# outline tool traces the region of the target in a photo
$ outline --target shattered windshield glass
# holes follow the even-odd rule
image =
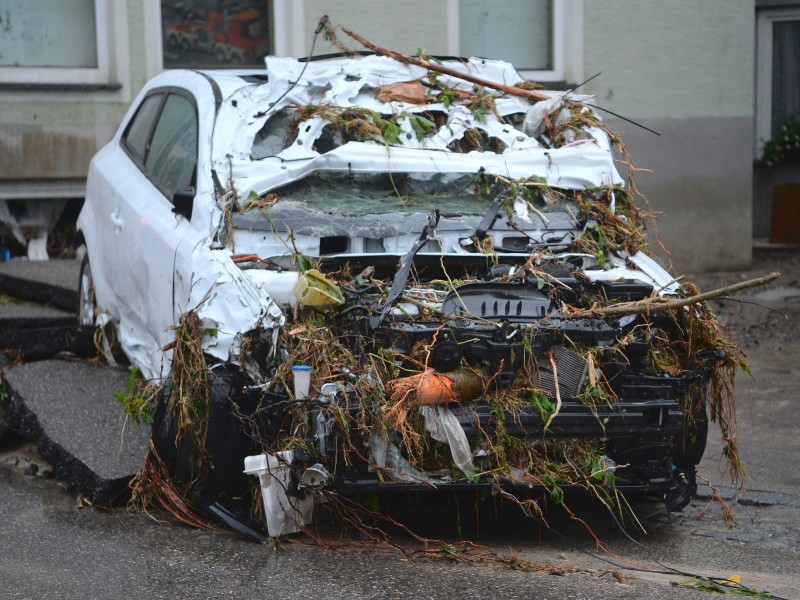
[[[328,171],[318,171],[298,181],[278,189],[275,193],[281,206],[287,208],[294,206],[305,207],[320,212],[334,212],[341,215],[358,216],[393,213],[410,214],[438,209],[443,216],[474,215],[483,215],[493,198],[488,179],[479,173],[444,173],[440,172],[398,173],[381,172],[373,173],[351,173]],[[577,211],[577,207],[562,194],[555,195],[543,192],[536,195],[536,210],[547,212]]]

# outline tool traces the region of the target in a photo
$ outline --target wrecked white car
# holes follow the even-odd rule
[[[133,408],[153,424],[153,451],[138,483],[163,500],[157,489],[168,480],[191,491],[183,496],[232,523],[238,522],[255,480],[242,474],[260,475],[270,535],[291,532],[308,522],[314,499],[329,493],[500,487],[546,490],[557,503],[569,487],[588,487],[611,498],[617,489],[659,492],[672,510],[689,501],[706,437],[708,403],[715,419],[731,409],[725,384],[738,355],[704,304],[661,310],[668,300],[693,294],[647,255],[642,217],[616,167],[609,133],[591,107],[591,98],[573,93],[534,91],[508,63],[480,59],[435,62],[464,76],[434,71],[379,55],[303,61],[268,57],[265,71],[227,72],[168,71],[146,84],[111,141],[92,161],[80,224],[89,253],[81,279],[84,323],[115,324],[120,346],[145,379],[164,387]],[[474,84],[475,76],[498,86]]]

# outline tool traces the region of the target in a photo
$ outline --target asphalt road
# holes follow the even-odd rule
[[[0,563],[0,595],[7,599],[61,598],[65,599],[192,598],[250,597],[303,598],[319,597],[342,598],[560,598],[695,598],[700,592],[679,590],[659,584],[626,577],[620,582],[610,574],[571,573],[560,575],[516,571],[493,565],[473,565],[431,560],[404,560],[399,553],[370,550],[325,549],[318,546],[295,543],[284,544],[280,549],[248,542],[235,535],[161,524],[145,515],[122,511],[102,512],[78,506],[74,497],[63,492],[57,483],[30,476],[7,466],[0,467],[0,531],[3,547]]]
[[[743,584],[786,598],[800,598],[800,412],[797,407],[800,384],[800,344],[793,334],[800,308],[791,293],[759,300],[789,314],[792,320],[743,308],[720,307],[722,316],[744,340],[755,381],[739,377],[739,443],[748,473],[748,492],[738,494],[718,468],[722,462],[719,444],[711,442],[700,471],[714,483],[739,521],[728,527],[708,487],[680,514],[667,514],[658,502],[637,500],[636,509],[645,533],[626,520],[626,529],[646,550],[627,539],[596,504],[577,502],[580,513],[608,548],[601,549],[582,527],[557,510],[546,515],[556,535],[512,512],[501,512],[497,519],[465,509],[458,524],[451,513],[419,512],[411,525],[456,544],[460,534],[496,553],[551,567],[538,572],[511,569],[495,562],[473,564],[452,559],[406,558],[398,551],[357,540],[343,546],[324,517],[318,519],[328,542],[326,547],[302,539],[283,542],[280,546],[255,544],[228,532],[199,530],[168,523],[159,515],[100,510],[84,505],[59,482],[49,477],[48,467],[28,445],[15,445],[0,454],[0,598],[17,599],[55,597],[68,599],[270,597],[413,598],[708,598],[708,593],[670,585],[688,577],[631,570],[621,565],[664,571],[663,565],[709,576],[739,575]],[[797,282],[798,260],[791,257],[784,269],[795,270],[781,285],[791,291],[791,281]]]

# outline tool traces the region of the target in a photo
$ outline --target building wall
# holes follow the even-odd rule
[[[305,44],[306,54],[310,49],[310,41],[321,16],[327,15],[333,25],[342,24],[380,46],[406,53],[415,54],[421,47],[430,54],[443,55],[448,54],[446,30],[448,25],[447,2],[443,0],[405,0],[401,2],[350,0],[305,0],[303,33],[306,40]],[[315,53],[323,54],[340,51],[323,39],[319,39]],[[344,44],[352,48],[361,48],[359,44],[340,31],[339,36]]]
[[[88,164],[95,151],[109,140],[135,94],[146,79],[144,62],[143,9],[142,3],[125,0],[108,0],[107,37],[110,60],[107,80],[98,84],[52,84],[45,81],[33,84],[10,83],[0,80],[0,198],[81,196]]]
[[[752,233],[752,171],[754,0],[672,0],[668,2],[557,0],[569,7],[563,32],[568,60],[565,75],[573,83],[603,72],[580,90],[597,95],[597,104],[661,132],[660,138],[613,117],[606,117],[612,127],[621,131],[637,166],[653,170],[638,175],[638,184],[660,217],[659,230],[678,271],[739,268],[750,262]],[[110,89],[84,90],[42,86],[26,89],[0,84],[0,199],[12,189],[24,195],[31,181],[55,181],[53,193],[65,190],[64,181],[81,185],[91,154],[109,139],[135,93],[160,67],[159,1],[155,0],[109,0]],[[378,44],[412,54],[422,47],[432,54],[448,54],[454,48],[448,0],[367,3],[360,0],[274,0],[286,20],[276,35],[279,53],[300,55],[309,52],[311,36],[321,15],[328,14],[333,24],[344,23]],[[336,51],[321,38],[314,53]]]
[[[637,167],[653,170],[637,175],[638,186],[659,216],[658,230],[678,272],[741,268],[750,262],[752,241],[752,181],[754,8],[752,0],[678,0],[644,3],[633,0],[608,0],[584,3],[584,75],[602,74],[583,89],[597,95],[597,104],[662,133],[659,137],[611,116],[605,118],[613,128],[621,131]]]

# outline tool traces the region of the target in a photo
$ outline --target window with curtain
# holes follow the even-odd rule
[[[98,68],[97,31],[95,0],[4,0],[0,0],[0,67],[73,68]]]
[[[477,56],[507,60],[520,70],[550,70],[554,68],[553,35],[553,0],[506,0],[490,3],[483,0],[459,0],[460,52],[464,56]]]

